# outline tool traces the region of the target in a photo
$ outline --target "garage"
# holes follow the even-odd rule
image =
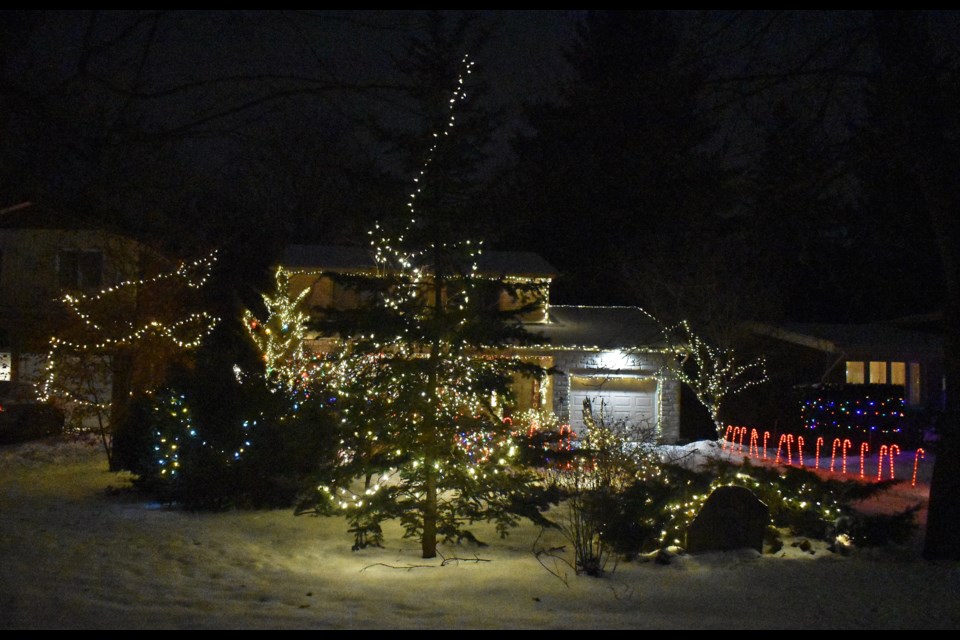
[[[646,376],[622,376],[570,375],[570,417],[571,427],[578,433],[585,433],[582,408],[585,399],[590,401],[595,418],[599,419],[602,405],[604,418],[607,425],[620,424],[627,426],[627,439],[636,439],[629,437],[641,430],[654,430],[657,426],[657,379]]]

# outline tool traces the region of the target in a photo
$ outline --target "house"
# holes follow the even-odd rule
[[[896,430],[921,431],[931,425],[945,406],[943,339],[941,335],[892,322],[860,324],[792,324],[777,326],[757,324],[752,326],[753,332],[767,340],[766,351],[772,354],[781,387],[789,385],[799,392],[793,394],[794,402],[801,402],[800,411],[809,414],[800,416],[805,426],[811,426],[811,420],[830,414],[830,408],[842,407],[847,414],[865,410],[861,405],[869,405],[873,412],[883,414],[871,402],[889,405],[887,413],[896,413]],[[814,411],[806,406],[816,402],[814,396],[826,397],[832,403],[826,413]],[[891,421],[885,421],[882,429],[887,430]]]
[[[550,305],[549,288],[558,272],[540,256],[527,252],[485,251],[477,262],[478,275],[502,282],[505,286],[523,284],[540,292],[532,305],[501,290],[496,302],[503,311],[531,306],[521,318],[527,331],[537,337],[535,344],[514,348],[504,355],[524,358],[556,372],[543,381],[519,378],[514,382],[520,409],[549,409],[576,431],[584,430],[584,401],[589,401],[595,416],[601,412],[608,423],[619,421],[633,429],[646,429],[662,443],[675,443],[679,437],[679,383],[659,375],[669,354],[658,323],[637,307],[598,307]],[[348,275],[374,276],[377,271],[373,256],[363,248],[322,245],[293,245],[286,248],[278,266],[288,273],[290,293],[297,297],[306,290],[303,307],[348,309],[359,305],[361,293],[340,283],[337,276]],[[313,335],[308,342],[313,350],[321,352],[330,348],[330,337]]]
[[[41,378],[51,336],[64,308],[58,301],[65,293],[90,294],[137,275],[141,267],[144,248],[133,240],[103,230],[65,227],[63,217],[48,209],[27,202],[0,211],[0,380],[35,382]]]
[[[824,354],[829,365],[824,367],[819,379],[804,380],[805,383],[841,383],[854,385],[885,384],[901,387],[906,406],[933,411],[942,411],[944,406],[944,350],[942,337],[936,334],[902,327],[894,323],[872,323],[868,324],[791,324],[780,327],[756,325],[755,331],[779,341]]]
[[[128,348],[131,342],[142,342],[143,335],[161,333],[165,326],[152,320],[163,319],[162,308],[173,294],[159,295],[157,290],[172,280],[153,277],[169,267],[169,262],[142,243],[125,236],[100,229],[84,227],[62,213],[26,202],[0,211],[0,395],[5,387],[17,390],[17,401],[50,403],[63,411],[71,427],[103,429],[114,415],[117,398],[130,397],[132,388],[148,387],[165,373],[155,351]],[[142,285],[147,275],[159,282],[148,292]],[[70,308],[63,302],[68,295],[73,301]],[[55,346],[51,339],[54,335],[61,340]],[[169,338],[184,339],[171,333]]]

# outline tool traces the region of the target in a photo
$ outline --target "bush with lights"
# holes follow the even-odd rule
[[[651,438],[639,443],[624,441],[622,425],[605,424],[602,413],[594,420],[589,406],[585,408],[586,433],[580,434],[571,462],[545,471],[547,480],[558,489],[562,500],[559,511],[548,514],[557,521],[573,552],[573,560],[562,559],[579,573],[596,576],[609,572],[619,558],[632,558],[673,545],[683,546],[689,526],[713,490],[726,484],[747,487],[770,508],[769,540],[775,546],[781,532],[833,542],[841,534],[858,547],[906,542],[915,530],[916,505],[893,514],[865,514],[857,510],[855,504],[888,490],[896,481],[869,483],[824,479],[810,471],[797,467],[757,467],[716,460],[696,470],[681,460],[663,462]]]
[[[216,334],[212,342],[201,350],[194,365],[172,375],[168,389],[143,397],[136,403],[137,418],[148,427],[149,437],[140,445],[141,457],[137,471],[141,477],[141,485],[154,491],[162,500],[190,508],[202,509],[278,507],[294,505],[306,486],[310,486],[317,471],[336,451],[331,412],[322,398],[309,395],[304,388],[288,386],[256,365],[260,358],[236,353],[236,339]],[[238,360],[246,366],[232,366]]]
[[[723,462],[716,462],[701,470],[692,470],[677,464],[648,464],[644,473],[618,491],[600,494],[596,508],[602,516],[603,528],[601,534],[606,544],[618,553],[628,558],[672,545],[683,546],[687,529],[712,491],[720,486],[733,485],[747,487],[770,508],[770,535],[773,542],[783,529],[791,534],[833,542],[836,535],[845,534],[856,546],[870,546],[905,542],[916,528],[915,517],[918,507],[912,507],[891,515],[864,514],[856,509],[856,503],[888,490],[896,481],[869,483],[824,479],[812,472],[799,468],[741,466]]]

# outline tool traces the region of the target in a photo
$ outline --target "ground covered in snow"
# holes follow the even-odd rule
[[[528,524],[501,541],[488,534],[489,547],[443,546],[448,562],[420,560],[416,542],[402,539],[398,528],[388,530],[387,548],[352,552],[344,520],[292,515],[290,511],[189,513],[160,507],[125,489],[128,480],[108,471],[97,445],[59,442],[0,448],[0,628],[847,628],[960,628],[960,564],[932,564],[918,559],[916,543],[903,548],[862,551],[845,558],[816,545],[811,555],[789,545],[775,556],[744,552],[680,556],[667,566],[651,562],[621,563],[611,576],[600,579],[567,575],[565,582],[546,571],[531,552],[540,530]],[[922,483],[911,493],[908,482],[899,499],[908,501],[923,493]],[[564,544],[553,532],[541,544]]]

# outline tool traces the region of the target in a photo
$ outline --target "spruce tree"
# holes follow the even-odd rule
[[[505,349],[529,340],[514,312],[500,311],[497,301],[504,284],[481,274],[476,264],[483,244],[464,237],[473,177],[456,126],[460,104],[466,99],[465,85],[472,63],[465,56],[463,70],[443,103],[444,117],[429,137],[430,145],[403,218],[378,224],[371,232],[371,250],[379,272],[372,278],[358,278],[351,284],[366,291],[364,307],[342,313],[329,312],[319,327],[339,332],[343,347],[325,363],[327,391],[341,413],[341,463],[331,470],[331,480],[319,489],[332,505],[347,512],[357,548],[382,541],[382,521],[399,518],[408,536],[421,538],[423,558],[436,557],[438,541],[477,540],[465,525],[479,520],[494,521],[501,534],[518,521],[518,510],[530,476],[516,464],[520,453],[501,408],[510,402],[512,375],[540,375],[539,368],[505,355]]]
[[[691,318],[692,292],[702,285],[697,267],[709,265],[717,233],[715,216],[725,204],[725,173],[709,151],[716,129],[701,98],[707,70],[699,59],[690,59],[674,16],[664,11],[589,11],[579,27],[578,38],[566,56],[573,74],[562,86],[558,103],[539,101],[526,109],[531,133],[515,141],[519,164],[512,178],[516,185],[510,201],[511,226],[519,238],[535,239],[549,261],[567,267],[551,296],[581,304],[640,304],[668,323]]]

